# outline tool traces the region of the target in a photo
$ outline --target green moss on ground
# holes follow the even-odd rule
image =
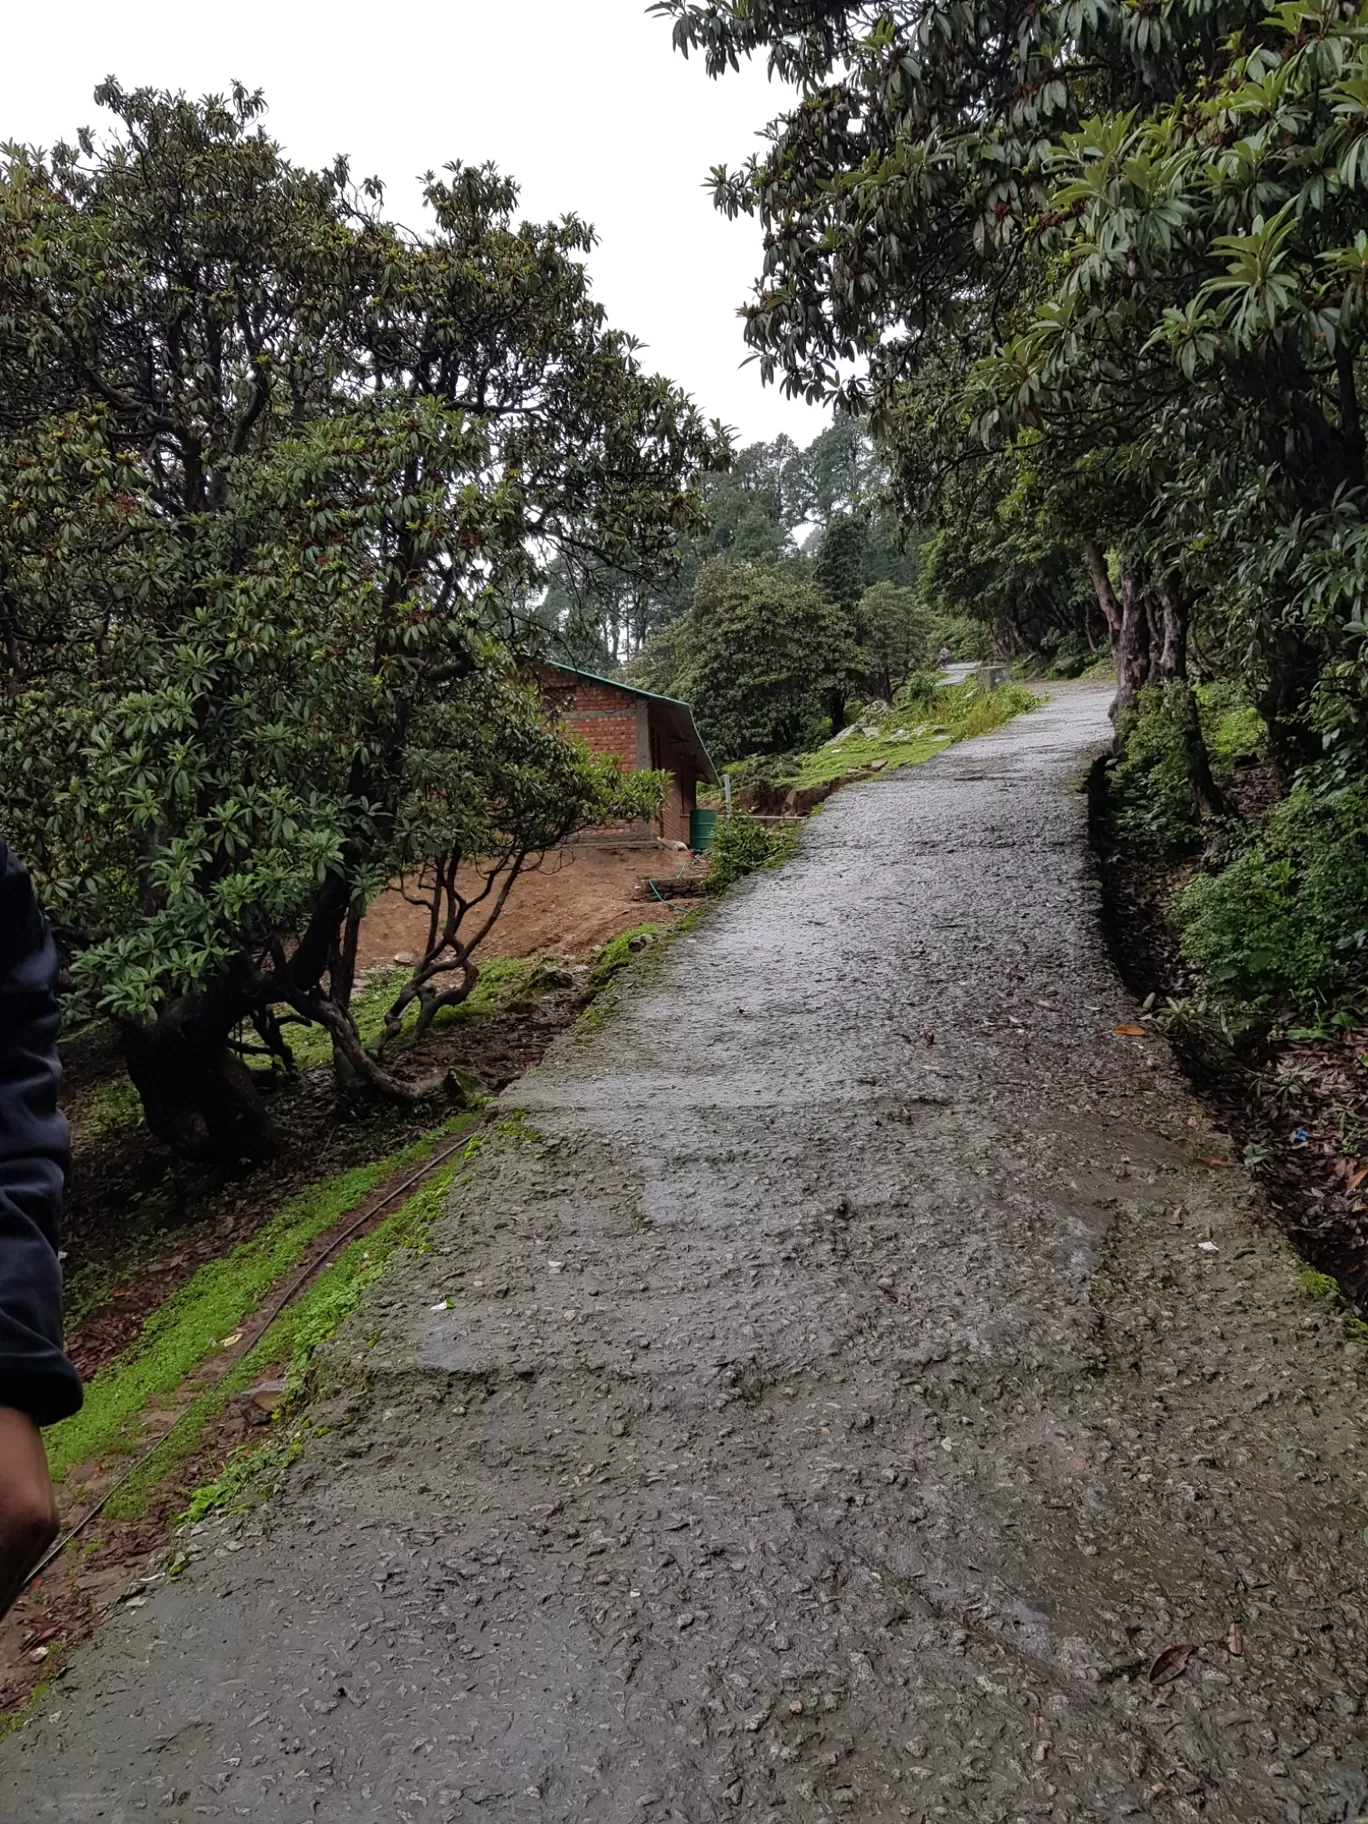
[[[386,1270],[399,1248],[420,1246],[454,1178],[480,1143],[477,1134],[448,1165],[439,1170],[369,1234],[349,1243],[216,1387],[207,1390],[188,1407],[156,1450],[112,1499],[107,1510],[112,1519],[137,1519],[179,1464],[196,1453],[210,1428],[222,1417],[234,1395],[248,1390],[267,1368],[286,1361],[288,1388],[281,1411],[302,1388],[314,1353],[356,1309],[366,1288]],[[243,1492],[251,1478],[249,1465],[230,1476],[227,1470],[191,1494],[185,1514],[200,1518]]]
[[[671,927],[658,922],[648,921],[633,927],[610,939],[593,954],[583,995],[586,1005],[596,999],[622,972],[636,963],[642,955],[649,953],[665,936]]]
[[[925,761],[951,743],[954,738],[948,731],[928,732],[899,741],[882,734],[875,737],[858,735],[804,756],[792,783],[799,789],[820,785],[847,773],[868,768],[872,761],[883,760],[885,771]]]
[[[336,1223],[396,1171],[429,1155],[447,1130],[440,1130],[382,1158],[335,1175],[293,1197],[266,1226],[223,1258],[205,1264],[149,1317],[134,1345],[90,1381],[82,1411],[48,1431],[46,1439],[52,1473],[60,1479],[72,1465],[109,1452],[129,1452],[137,1448],[137,1418],[157,1396],[173,1392],[254,1311],[275,1283],[300,1259],[313,1239]]]
[[[116,1077],[99,1085],[91,1094],[87,1103],[85,1116],[87,1131],[92,1141],[125,1128],[136,1128],[143,1121],[143,1110],[140,1098],[131,1081],[125,1077]]]
[[[269,1494],[302,1448],[302,1438],[296,1433],[275,1433],[257,1446],[244,1446],[234,1451],[218,1476],[193,1491],[186,1509],[176,1517],[179,1524],[194,1524],[214,1512],[243,1512]]]
[[[0,1741],[4,1741],[17,1730],[27,1725],[48,1696],[55,1682],[59,1660],[57,1655],[51,1655],[48,1664],[52,1669],[47,1677],[33,1688],[25,1702],[18,1708],[0,1714]]]
[[[1348,1311],[1340,1286],[1334,1278],[1317,1270],[1308,1268],[1299,1275],[1302,1289],[1310,1297],[1326,1302],[1341,1316],[1346,1336],[1351,1340],[1363,1345],[1368,1345],[1368,1325]]]

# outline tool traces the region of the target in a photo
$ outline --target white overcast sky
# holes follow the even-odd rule
[[[703,188],[711,165],[742,159],[785,96],[768,83],[762,64],[711,82],[699,62],[672,52],[669,21],[647,15],[645,0],[374,0],[238,0],[232,7],[193,7],[181,0],[70,0],[11,8],[0,78],[0,138],[47,145],[103,118],[91,99],[96,82],[113,73],[124,84],[223,92],[234,78],[266,91],[269,129],[299,163],[318,164],[340,151],[351,155],[354,175],[384,178],[389,212],[413,226],[419,220],[418,177],[452,160],[493,161],[520,181],[525,214],[545,219],[573,211],[593,222],[601,238],[591,262],[595,288],[615,324],[643,338],[649,363],[685,387],[705,411],[734,427],[742,444],[786,432],[801,445],[823,428],[825,413],[763,386],[747,355],[737,314],[759,270],[759,235],[753,222],[727,223]]]

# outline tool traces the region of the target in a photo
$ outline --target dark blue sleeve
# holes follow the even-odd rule
[[[57,1051],[59,1012],[55,992],[55,950],[26,872],[0,841],[0,1405],[25,1411],[41,1426],[66,1417],[81,1407],[81,1381],[62,1350],[61,1273],[58,1257],[58,1221],[69,1158],[69,1133],[57,1103],[60,1072]]]

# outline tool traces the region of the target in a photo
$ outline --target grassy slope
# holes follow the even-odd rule
[[[437,1148],[443,1129],[388,1156],[330,1177],[293,1198],[265,1227],[222,1259],[206,1263],[148,1319],[136,1343],[88,1384],[83,1410],[45,1434],[53,1476],[60,1477],[73,1465],[101,1453],[135,1449],[137,1416],[157,1397],[171,1392],[254,1311],[275,1283],[302,1257],[311,1242],[343,1217],[396,1171],[421,1160]]]
[[[357,1307],[364,1290],[385,1271],[399,1248],[421,1246],[428,1227],[440,1212],[446,1192],[480,1138],[475,1136],[463,1152],[429,1179],[371,1233],[350,1243],[217,1386],[204,1391],[187,1409],[155,1454],[116,1495],[107,1510],[113,1519],[136,1519],[177,1464],[195,1452],[209,1427],[222,1415],[234,1394],[249,1388],[267,1367],[285,1362],[291,1391],[299,1388],[314,1352]],[[253,1479],[251,1459],[262,1456],[283,1467],[292,1451],[281,1447],[278,1431],[265,1445],[235,1456],[215,1480],[192,1494],[185,1518],[197,1519],[228,1502]]]
[[[1035,706],[1039,699],[1019,684],[1009,682],[995,691],[982,692],[972,683],[939,690],[929,704],[921,707],[896,707],[882,718],[877,735],[857,734],[803,756],[793,782],[800,788],[823,783],[882,759],[885,770],[921,763],[954,742],[988,732]]]

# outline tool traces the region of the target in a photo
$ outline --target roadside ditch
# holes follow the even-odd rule
[[[1307,1269],[1303,1281],[1308,1294],[1342,1307],[1353,1333],[1368,1342],[1368,1101],[1368,1025],[1343,1017],[1319,1029],[1230,1031],[1193,996],[1196,985],[1167,912],[1175,894],[1203,863],[1200,851],[1164,859],[1119,844],[1114,831],[1109,792],[1110,760],[1102,759],[1092,769],[1088,785],[1092,842],[1100,877],[1105,937],[1115,966],[1143,1010],[1141,1019],[1167,1038],[1186,1074],[1234,1145],[1229,1163],[1246,1166]]]

